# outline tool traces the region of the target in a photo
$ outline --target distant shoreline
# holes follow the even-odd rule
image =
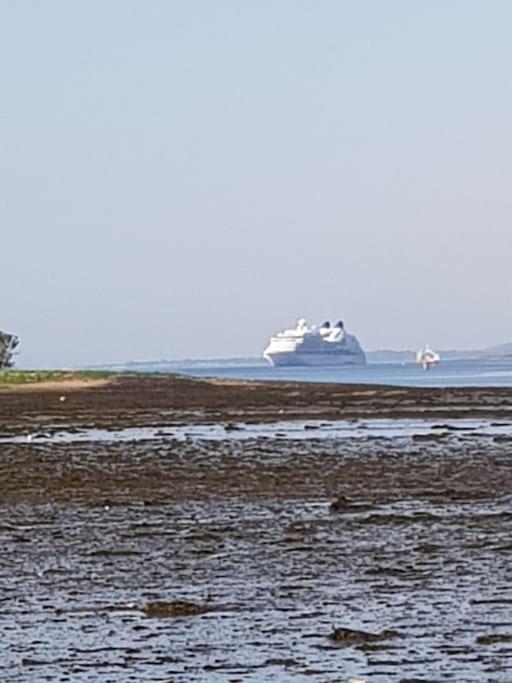
[[[195,367],[249,367],[255,366],[268,367],[268,362],[261,356],[208,357],[172,359],[132,360],[124,362],[116,362],[92,365],[86,366],[85,371],[115,371],[137,372],[152,371],[156,368],[175,369]],[[479,350],[455,350],[437,349],[443,361],[473,361],[477,362],[496,361],[512,361],[512,343]],[[416,360],[416,351],[410,350],[377,349],[364,351],[369,363],[409,363],[414,364]]]

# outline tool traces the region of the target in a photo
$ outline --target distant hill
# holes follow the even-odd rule
[[[118,371],[153,372],[166,372],[179,371],[185,369],[215,368],[232,367],[250,367],[262,365],[266,367],[267,363],[262,357],[235,357],[231,358],[203,358],[174,360],[170,359],[131,361],[90,366],[87,369]]]
[[[441,359],[449,360],[492,359],[512,359],[512,342],[510,342],[482,349],[472,350],[458,350],[454,349],[436,350],[440,353]],[[375,350],[366,352],[367,359],[372,362],[405,362],[414,360],[416,355],[416,351],[410,350],[385,350]]]
[[[133,361],[91,366],[87,369],[113,370],[120,371],[171,372],[186,369],[234,367],[233,366],[243,367],[266,366],[267,362],[260,356],[259,357],[217,358],[172,360],[167,359],[144,361]],[[512,342],[477,350],[435,350],[439,352],[442,360],[471,360],[500,359],[512,361]],[[366,355],[369,362],[407,363],[415,361],[416,350],[403,350],[381,349],[368,351]]]
[[[375,362],[393,362],[397,363],[410,361],[415,358],[416,352],[411,350],[398,350],[382,349],[384,350],[365,351],[366,356],[368,361]]]
[[[495,357],[512,357],[512,342],[508,342],[510,343],[506,343],[490,347],[484,351],[485,355]]]

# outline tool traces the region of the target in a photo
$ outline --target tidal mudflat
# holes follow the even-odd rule
[[[4,391],[0,399],[0,504],[2,508],[0,578],[0,652],[6,681],[214,681],[304,681],[338,683],[352,676],[378,683],[397,681],[512,681],[512,569],[512,433],[512,390],[402,390],[394,388],[228,383],[175,379],[124,378],[96,387]],[[151,428],[150,438],[53,440],[52,434]],[[373,433],[368,420],[426,421],[424,430]],[[237,436],[249,424],[282,423],[274,431]],[[342,420],[353,427],[350,435],[329,431],[329,420]],[[193,425],[217,429],[215,438],[193,432]],[[301,421],[301,435],[281,425]]]

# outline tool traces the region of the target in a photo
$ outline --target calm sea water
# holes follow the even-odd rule
[[[449,360],[441,362],[437,367],[425,370],[413,363],[370,363],[363,367],[301,368],[275,368],[257,359],[243,363],[227,360],[195,363],[188,362],[150,367],[144,366],[145,371],[176,372],[198,377],[211,377],[256,380],[294,381],[375,384],[427,387],[477,387],[481,386],[512,387],[512,360],[487,360]]]

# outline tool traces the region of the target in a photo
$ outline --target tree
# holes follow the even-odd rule
[[[19,339],[17,336],[6,333],[0,331],[0,368],[11,368],[14,364],[14,359],[15,351],[19,343]]]

